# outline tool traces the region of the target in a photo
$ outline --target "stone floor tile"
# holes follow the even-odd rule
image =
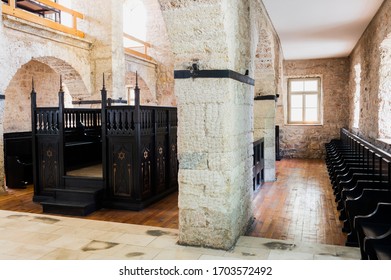
[[[267,260],[271,251],[272,250],[266,249],[253,248],[247,247],[235,246],[234,250],[229,251],[224,254],[224,257],[228,257],[240,259],[252,259],[263,260]]]
[[[72,250],[61,248],[57,248],[38,259],[43,260],[84,260],[88,258],[91,254],[91,253],[84,252],[79,250]]]
[[[128,259],[139,260],[152,260],[162,251],[158,249],[141,246],[124,245],[114,252],[108,253],[103,251],[97,252],[93,252],[85,259],[106,260],[124,260]]]
[[[199,260],[202,254],[200,253],[191,252],[184,250],[163,250],[153,259],[156,260]]]
[[[143,235],[130,233],[125,233],[121,235],[113,240],[115,242],[122,243],[130,245],[141,246],[146,246],[152,242],[157,237],[147,235]]]

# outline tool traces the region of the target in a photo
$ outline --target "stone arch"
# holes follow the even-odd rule
[[[57,74],[62,76],[63,85],[66,85],[72,98],[77,98],[90,95],[90,94],[81,76],[77,70],[71,65],[65,61],[55,57],[48,56],[35,58],[32,59],[47,65],[57,73]]]
[[[3,132],[31,131],[31,112],[30,95],[32,87],[32,79],[34,79],[35,89],[37,93],[37,104],[40,106],[57,106],[58,102],[58,93],[60,86],[60,75],[62,76],[63,88],[65,95],[65,103],[66,107],[72,107],[72,98],[85,95],[86,89],[79,74],[70,65],[59,59],[52,57],[41,57],[33,59],[21,66],[13,76],[5,91],[5,103],[3,128]]]
[[[147,84],[142,77],[138,76],[138,85],[140,89],[140,101],[141,105],[157,105],[156,98],[152,93]],[[126,87],[128,91],[127,94],[129,95],[130,93],[130,99],[134,99],[134,89],[136,82],[136,73],[127,71],[126,74],[125,81]],[[125,99],[129,100],[129,96],[126,96]],[[130,104],[135,104],[131,102],[130,102]]]
[[[65,94],[65,103],[67,107],[71,107],[73,98],[89,94],[80,74],[70,65],[63,60],[53,57],[40,57],[31,59],[17,67],[14,72],[11,71],[5,82],[3,81],[5,100],[0,100],[0,181],[0,191],[4,190],[3,183],[4,176],[3,147],[3,133],[12,132],[31,131],[31,109],[30,96],[32,85],[32,79],[34,76],[35,87],[38,94],[37,99],[37,103],[41,106],[54,106],[58,104],[58,95],[60,80],[60,75],[62,75],[63,87]]]
[[[380,57],[379,82],[379,92],[378,96],[379,100],[378,113],[378,138],[391,139],[391,97],[390,93],[391,91],[391,34],[389,34],[386,39],[384,39],[380,46]]]

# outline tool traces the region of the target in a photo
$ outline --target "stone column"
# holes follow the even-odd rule
[[[180,228],[179,243],[182,244],[227,249],[233,245],[239,235],[243,234],[250,219],[251,212],[252,178],[252,133],[251,129],[252,107],[252,87],[230,79],[188,79],[186,80],[176,80],[175,89],[178,99],[179,127],[178,133],[179,171],[179,224]]]
[[[123,0],[117,1],[95,0],[93,4],[89,1],[73,1],[72,6],[75,10],[79,11],[85,15],[86,20],[80,22],[80,30],[86,30],[86,39],[94,43],[91,52],[91,67],[93,71],[92,77],[93,93],[100,100],[100,90],[102,86],[102,74],[105,73],[106,81],[106,88],[110,97],[116,98],[121,97],[125,98],[126,89],[125,88],[125,57],[123,45],[123,17],[122,10]]]
[[[252,185],[253,101],[254,87],[230,77],[211,78],[207,76],[214,70],[231,70],[237,75],[243,77],[251,62],[250,53],[249,2],[244,0],[232,1],[176,1],[160,0],[168,32],[175,56],[175,70],[186,70],[195,62],[201,71],[206,70],[203,77],[196,74],[193,78],[175,79],[175,93],[177,97],[178,116],[179,198],[179,243],[183,245],[199,246],[223,249],[230,249],[240,235],[244,234],[252,215]]]

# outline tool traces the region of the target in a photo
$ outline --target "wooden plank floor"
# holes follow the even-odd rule
[[[277,181],[270,183],[266,183],[254,193],[254,212],[255,222],[249,235],[254,236],[286,240],[291,240],[336,245],[344,245],[346,240],[346,234],[342,233],[342,223],[338,220],[339,213],[337,210],[331,185],[329,179],[326,167],[323,160],[313,160],[291,159],[277,162]]]
[[[272,183],[266,183],[254,193],[254,215],[255,221],[248,235],[259,237],[338,245],[344,245],[346,237],[341,230],[342,225],[338,218],[338,214],[325,166],[322,160],[294,160],[284,160],[277,162],[277,181]],[[178,228],[178,194],[174,193],[140,212],[120,210],[101,209],[84,218],[90,219],[172,228]],[[42,213],[42,209],[40,205],[32,202],[33,187],[29,186],[25,189],[9,189],[8,194],[0,195],[0,209],[23,212]]]

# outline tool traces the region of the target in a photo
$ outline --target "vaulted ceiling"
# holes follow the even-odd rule
[[[284,55],[285,60],[342,57],[347,57],[350,53],[370,22],[380,7],[384,0],[262,0],[280,39]]]

